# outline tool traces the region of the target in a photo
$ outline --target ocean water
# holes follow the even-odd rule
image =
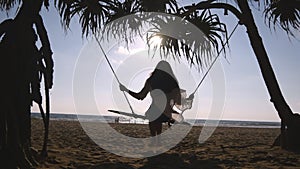
[[[196,126],[202,126],[207,125],[214,124],[218,123],[218,126],[223,127],[240,127],[257,128],[280,128],[281,125],[280,122],[275,122],[257,121],[246,121],[228,120],[221,120],[217,122],[216,120],[212,120],[196,119],[187,119],[186,121],[195,125]]]
[[[218,126],[223,127],[239,127],[258,128],[280,128],[280,122],[275,122],[253,121],[248,121],[226,120],[222,120],[218,121],[214,120],[198,119],[186,119],[186,123],[187,122],[195,126],[201,126],[214,124],[218,124]],[[146,124],[149,122],[148,121],[120,116],[109,116],[87,115],[67,114],[51,113],[50,115],[50,119],[53,120],[65,120],[78,121],[79,118],[81,121],[100,122],[114,123],[117,117],[119,117],[119,122],[122,123],[129,123]],[[36,118],[42,118],[40,113],[34,112],[31,115],[31,117]]]

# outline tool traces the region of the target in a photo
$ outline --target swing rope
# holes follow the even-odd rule
[[[116,79],[119,85],[121,84],[119,79],[109,60],[99,40],[96,36],[95,34],[94,36],[95,38],[97,43],[105,58],[108,64]],[[123,91],[123,94],[131,110],[132,114],[135,114],[133,109],[126,94],[125,95],[125,91]]]
[[[194,91],[190,96],[195,94],[198,89],[201,85],[208,74],[219,57],[222,51],[223,49],[224,51],[225,45],[227,45],[234,32],[235,32],[239,24],[238,22],[232,31],[224,44],[223,44],[221,49],[219,50],[221,51],[218,51],[217,55],[208,69],[198,84]]]
[[[218,51],[217,55],[208,69],[200,81],[192,94],[191,93],[189,97],[187,98],[191,100],[192,100],[194,95],[197,91],[210,71],[215,63],[219,57],[222,51],[223,50],[224,50],[226,43],[227,45],[229,41],[233,34],[236,30],[239,24],[238,22],[232,31],[224,44],[223,44],[221,49],[219,50],[221,51]],[[180,114],[182,115],[187,109],[184,109]]]

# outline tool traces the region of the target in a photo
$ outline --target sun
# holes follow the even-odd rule
[[[150,42],[151,45],[156,46],[160,46],[161,42],[162,42],[162,38],[161,37],[156,35],[156,36],[151,37]]]

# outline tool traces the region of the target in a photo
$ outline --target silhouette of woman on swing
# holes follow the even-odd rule
[[[169,63],[165,61],[160,61],[154,70],[149,78],[147,79],[143,88],[140,92],[136,93],[128,89],[120,83],[120,90],[128,93],[136,99],[143,100],[149,92],[152,99],[152,103],[146,112],[146,116],[149,121],[149,127],[151,136],[156,136],[162,133],[162,123],[166,122],[170,122],[172,119],[173,105],[181,105],[181,95],[179,86],[176,78]]]

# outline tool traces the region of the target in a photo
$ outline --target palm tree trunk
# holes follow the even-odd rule
[[[36,47],[35,45],[37,37],[33,28],[34,20],[38,16],[38,13],[42,5],[41,1],[23,1],[22,5],[17,15],[8,29],[5,30],[6,32],[0,44],[1,56],[6,57],[5,61],[1,62],[1,76],[4,80],[0,87],[4,90],[3,95],[5,101],[0,113],[1,120],[0,129],[1,138],[0,153],[1,159],[0,165],[8,166],[10,168],[30,168],[35,162],[30,152],[31,126],[30,108],[32,101],[32,96],[30,92],[30,85],[33,74],[33,68],[35,64],[34,60]]]
[[[291,109],[285,100],[281,91],[274,72],[270,62],[262,40],[260,36],[247,0],[238,0],[238,5],[242,13],[242,18],[241,22],[245,25],[249,39],[259,65],[262,75],[268,91],[271,98],[270,100],[273,104],[278,113],[281,120],[281,138],[280,136],[281,144],[282,148],[291,148],[296,145],[291,145],[291,142],[295,143],[299,145],[299,137],[294,131],[296,121],[299,121],[299,117],[293,113]],[[298,131],[300,128],[298,125]],[[290,141],[294,139],[297,140]]]

